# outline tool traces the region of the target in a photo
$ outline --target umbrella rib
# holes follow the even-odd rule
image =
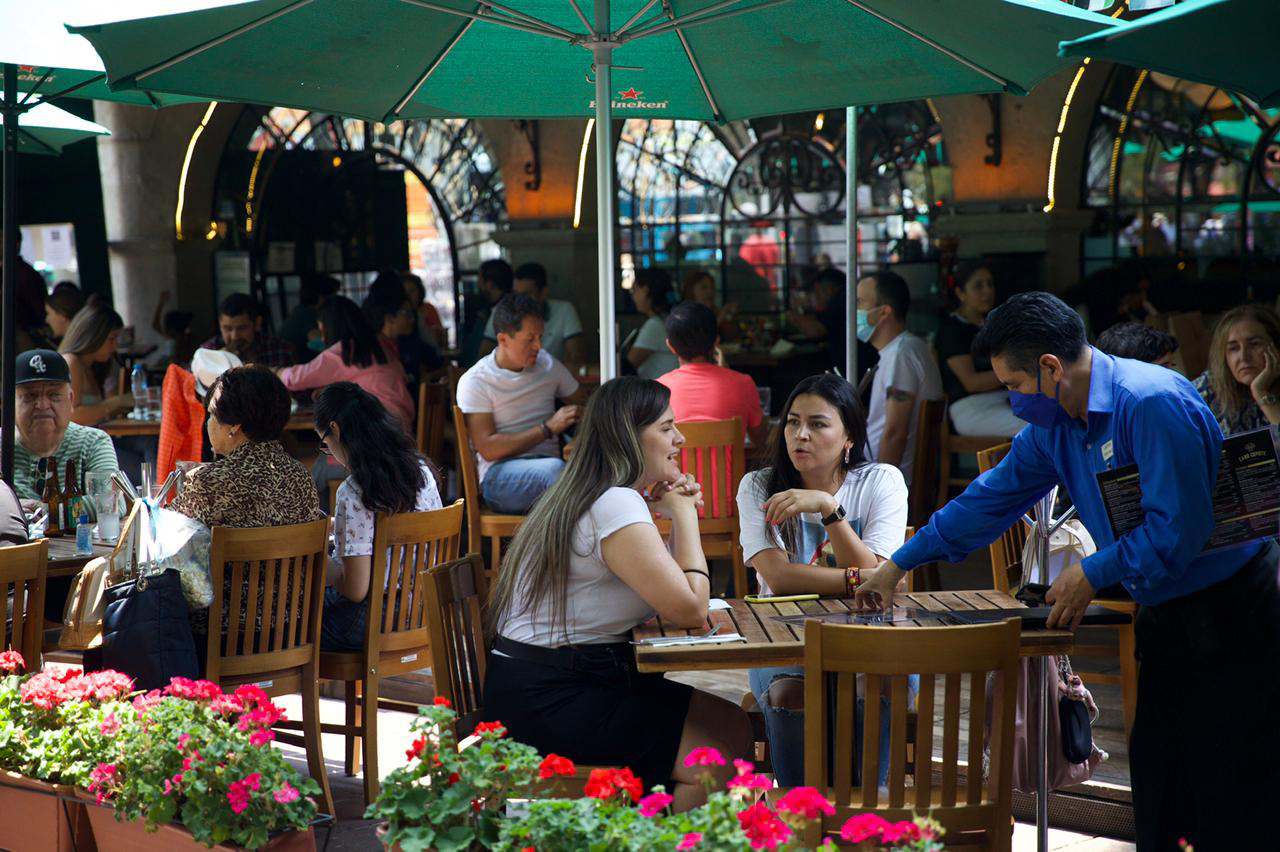
[[[614,33],[615,38],[622,35],[636,23],[642,15],[643,15],[656,4],[659,0],[650,0],[642,7]]]
[[[23,97],[18,105],[21,106],[25,104],[35,95],[37,91],[48,79],[54,70],[53,67],[49,67],[40,79]]]
[[[713,14],[714,11],[743,2],[746,0],[723,0],[723,1],[688,15],[671,19],[659,24],[642,29],[620,40],[627,41],[663,33],[679,27],[691,27],[757,11],[791,1],[792,0],[768,0],[749,7],[734,9]]]
[[[697,62],[682,30],[677,27],[675,31],[689,62],[698,80],[711,109],[713,115],[717,122],[723,121],[723,117],[716,101],[710,90],[699,63]]]
[[[49,153],[55,155],[60,154],[59,150],[47,144],[29,131],[25,130],[19,126],[18,129],[18,134],[24,137],[31,142],[42,147]]]
[[[516,20],[478,13],[467,12],[423,0],[401,0],[401,2],[434,11],[474,20],[487,22],[517,30],[553,38],[557,40],[569,40],[559,33],[542,25],[537,26]]]
[[[734,6],[747,1],[748,0],[721,0],[708,6],[685,15],[671,18],[660,17],[653,22],[647,22],[638,30],[629,36],[629,39],[637,39],[689,23],[707,16],[724,8]]]
[[[418,92],[425,82],[436,70],[468,31],[474,24],[476,20],[467,20],[463,26],[449,43],[409,90],[384,119],[384,124],[394,116],[398,116],[408,103]]]
[[[993,81],[1005,89],[1012,87],[1021,92],[1021,87],[1009,80],[963,57],[932,39],[920,33],[868,6],[860,0],[846,0],[849,4],[893,27],[907,35],[942,53],[979,74]]]
[[[198,55],[206,51],[271,22],[315,1],[313,0],[298,0],[286,7],[273,12],[187,50],[163,62],[146,69],[133,75],[134,82],[142,80]]]
[[[106,75],[104,73],[95,76],[55,93],[46,95],[41,98],[39,103],[48,103],[62,97],[70,95],[72,93],[93,83],[105,80]]]
[[[570,3],[574,11],[586,29],[588,33],[594,33],[594,28],[590,23],[576,0],[569,0]]]
[[[558,26],[503,5],[492,0],[486,0],[480,5],[491,7],[504,12],[514,18],[522,20],[530,24],[541,27],[558,34],[568,39],[576,38],[577,34]]]

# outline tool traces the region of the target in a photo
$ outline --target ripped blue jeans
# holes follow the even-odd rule
[[[767,694],[771,685],[776,681],[791,678],[803,680],[805,673],[803,667],[773,667],[748,670],[750,687],[764,718],[774,776],[781,788],[804,785],[804,711],[774,707],[769,703]],[[882,696],[879,744],[879,785],[885,785],[888,776],[890,735],[889,700]],[[854,740],[859,767],[863,724],[862,700],[859,699],[856,712]],[[909,700],[913,702],[919,688],[919,675],[913,675],[908,678]]]

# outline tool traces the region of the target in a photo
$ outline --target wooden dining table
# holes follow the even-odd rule
[[[642,672],[690,671],[804,665],[803,622],[775,620],[774,616],[821,616],[827,614],[853,614],[853,599],[825,598],[810,601],[750,604],[740,599],[726,599],[729,608],[709,611],[707,627],[692,630],[669,627],[659,618],[632,631],[634,640],[696,636],[718,627],[717,635],[738,633],[746,641],[663,646],[636,646],[637,669]],[[961,610],[1021,608],[1023,604],[1008,594],[992,590],[975,591],[898,593],[894,600],[894,621],[884,624],[885,628],[902,629],[939,625],[943,622],[926,617],[910,618],[913,609],[942,613]],[[1035,657],[1070,653],[1075,643],[1070,630],[1023,630],[1021,637],[1021,655]]]
[[[118,417],[100,423],[96,426],[114,438],[134,436],[144,436],[159,437],[161,424],[159,420],[140,420],[129,417]],[[314,412],[310,409],[300,409],[289,418],[284,431],[311,431],[314,427]]]
[[[101,556],[105,557],[113,552],[115,545],[94,541],[91,555],[75,554],[75,536],[62,536],[49,539],[47,575],[51,577],[76,575],[91,559]]]

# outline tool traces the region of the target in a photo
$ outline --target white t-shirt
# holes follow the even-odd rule
[[[559,361],[563,361],[565,357],[565,341],[570,338],[581,335],[583,330],[576,308],[570,302],[554,299],[547,299],[542,342],[543,350],[548,352]],[[485,339],[496,342],[497,338],[493,323],[493,317],[491,312],[484,330]]]
[[[518,642],[549,647],[565,644],[596,644],[626,641],[630,630],[654,616],[654,610],[629,586],[609,569],[602,556],[602,542],[617,531],[635,524],[654,525],[650,509],[641,495],[631,487],[612,487],[605,491],[577,523],[574,532],[568,569],[564,626],[567,636],[554,616],[552,602],[544,601],[535,611],[526,607],[527,576],[520,578],[512,608],[498,626],[498,634]]]
[[[869,456],[879,461],[880,447],[885,427],[887,393],[890,388],[913,394],[915,399],[909,419],[907,441],[899,467],[907,483],[911,481],[916,443],[919,409],[922,400],[940,400],[944,397],[940,374],[927,342],[914,334],[904,331],[881,350],[872,385],[867,424]]]
[[[567,398],[577,391],[578,383],[565,366],[543,349],[538,355],[535,365],[520,371],[508,370],[497,365],[497,350],[482,358],[459,379],[456,402],[464,413],[492,413],[497,432],[518,432],[539,425],[553,415],[557,398]],[[557,440],[553,436],[528,450],[520,457],[546,456],[559,457],[560,451]],[[486,461],[477,453],[478,476],[482,482],[493,462]]]
[[[375,527],[375,513],[365,507],[359,487],[349,475],[340,485],[336,493],[334,517],[334,540],[336,544],[335,555],[340,558],[350,556],[372,556]],[[424,463],[421,467],[424,477],[424,483],[417,495],[414,511],[425,511],[443,508],[434,476]],[[389,589],[392,570],[388,569],[386,585]],[[390,550],[386,558],[390,559]]]
[[[648,359],[637,368],[637,373],[641,378],[654,379],[670,371],[678,368],[679,364],[677,357],[666,346],[667,337],[664,322],[659,316],[651,316],[642,324],[632,348],[651,350],[652,352]]]
[[[908,491],[901,472],[892,465],[871,463],[849,472],[835,497],[846,512],[854,532],[873,553],[888,558],[904,543],[908,512]],[[764,492],[768,470],[747,473],[740,485],[737,495],[741,543],[744,560],[749,566],[754,556],[767,549],[787,550],[776,525],[766,529],[762,506],[770,495]],[[801,514],[796,552],[786,552],[790,563],[837,567],[827,534],[819,514]],[[770,593],[763,577],[758,575],[762,594]]]

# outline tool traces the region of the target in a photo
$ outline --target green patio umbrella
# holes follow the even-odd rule
[[[597,152],[611,151],[610,119],[618,115],[717,121],[961,93],[1025,91],[1066,64],[1056,56],[1056,43],[1111,27],[1112,20],[1053,0],[662,0],[595,0],[584,9],[578,0],[253,0],[142,20],[126,20],[109,6],[89,17],[69,21],[69,29],[88,38],[103,58],[112,90],[140,87],[181,95],[297,107],[381,121],[455,116],[541,118],[594,116]],[[613,162],[606,154],[597,157],[600,318],[603,378],[614,376]]]
[[[0,30],[0,81],[5,93],[0,98],[0,122],[19,115],[16,134],[4,133],[3,247],[6,256],[17,255],[18,231],[15,202],[14,152],[32,150],[42,152],[44,144],[59,150],[59,139],[71,139],[64,133],[106,133],[100,126],[87,122],[77,129],[78,118],[45,103],[66,95],[157,106],[193,100],[178,96],[158,96],[139,88],[114,92],[106,85],[104,66],[92,47],[84,38],[67,32],[64,23],[69,15],[84,14],[100,5],[98,0],[48,0],[31,4],[0,0],[4,23]],[[5,268],[0,292],[0,313],[4,314],[0,336],[0,401],[14,399],[14,292],[17,280],[11,264]],[[0,425],[0,476],[12,483],[14,426],[12,404],[4,404]],[[113,11],[123,16],[140,17],[173,9],[168,0],[121,0],[112,4]],[[45,122],[65,126],[64,132],[35,136],[28,133],[32,119],[40,123],[39,114],[58,117]]]
[[[68,144],[97,136],[109,135],[107,129],[93,122],[88,121],[50,104],[41,103],[19,115],[17,127],[17,152],[56,155]],[[0,112],[0,127],[5,123],[5,116]]]
[[[1063,42],[1058,50],[1063,57],[1087,56],[1139,67],[1240,92],[1266,107],[1280,106],[1280,68],[1274,60],[1278,32],[1275,0],[1188,0],[1105,31]]]

